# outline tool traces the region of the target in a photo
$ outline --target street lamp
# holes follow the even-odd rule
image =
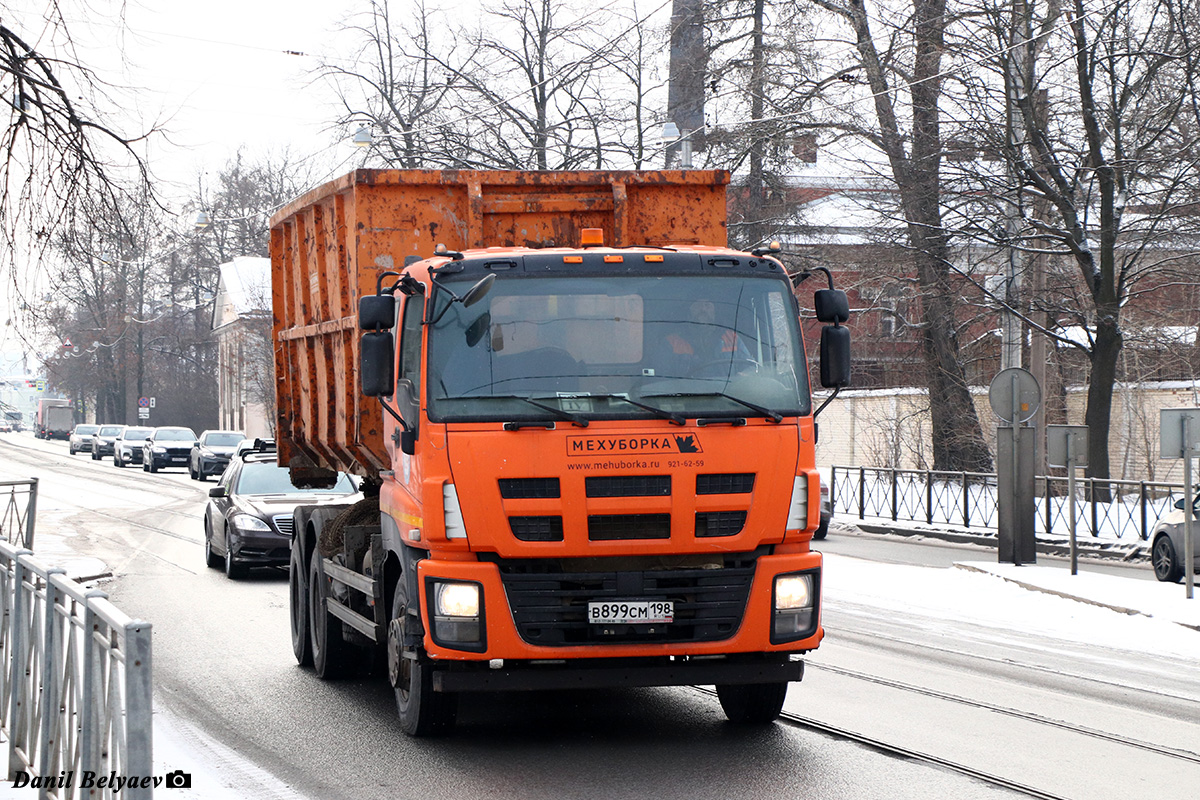
[[[352,137],[352,142],[355,147],[370,147],[373,142],[373,136],[369,126],[361,125]]]
[[[211,215],[206,210],[202,210],[197,213],[194,223],[194,227],[198,230],[203,230],[211,227],[214,221]]]

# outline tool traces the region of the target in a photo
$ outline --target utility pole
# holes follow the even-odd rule
[[[667,118],[677,126],[679,132],[687,141],[693,153],[703,150],[705,80],[707,75],[708,55],[704,41],[704,17],[702,0],[673,0],[671,24],[668,99]],[[666,162],[668,166],[679,159],[682,142],[668,147]]]

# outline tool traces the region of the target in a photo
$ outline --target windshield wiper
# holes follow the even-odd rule
[[[715,396],[724,398],[765,416],[775,423],[782,422],[783,416],[772,410],[731,395],[721,392],[698,392],[694,393],[667,393],[644,395],[646,397],[696,397]]]
[[[469,399],[473,400],[484,399],[512,399],[519,400],[564,419],[579,427],[587,427],[590,423],[587,417],[580,414],[565,411],[559,408],[542,403],[537,399],[524,396],[508,394],[510,395],[480,395],[465,397],[449,397],[443,399],[448,400]],[[557,399],[555,398],[538,398],[542,399]]]
[[[617,399],[654,414],[659,418],[668,420],[673,424],[681,426],[686,425],[686,417],[682,415],[663,409],[636,401],[623,394],[592,394],[582,395],[578,397],[585,397],[607,399]]]

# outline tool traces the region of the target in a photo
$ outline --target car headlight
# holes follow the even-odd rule
[[[153,453],[162,454],[167,452],[165,447],[156,445],[151,448]]]
[[[231,522],[237,529],[244,531],[271,531],[270,526],[264,521],[257,517],[245,513],[233,516]]]

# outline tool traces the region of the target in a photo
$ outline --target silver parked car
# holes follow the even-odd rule
[[[126,426],[122,425],[102,425],[92,438],[91,453],[93,460],[99,460],[104,456],[111,455],[114,451],[114,443]]]
[[[216,430],[205,430],[193,445],[189,458],[189,472],[191,479],[205,481],[209,475],[221,475],[229,463],[237,446],[246,439],[244,434],[238,431]]]
[[[1184,511],[1185,499],[1180,499],[1175,504],[1175,511],[1170,512],[1158,521],[1151,537],[1151,558],[1155,576],[1159,581],[1178,582],[1184,577]],[[1193,506],[1192,534],[1193,558],[1193,569],[1200,571],[1200,518],[1196,515],[1200,507],[1200,496]]]
[[[91,440],[94,435],[99,429],[99,425],[81,423],[74,426],[74,427],[68,438],[69,454],[74,455],[80,452],[90,451],[91,447]]]

